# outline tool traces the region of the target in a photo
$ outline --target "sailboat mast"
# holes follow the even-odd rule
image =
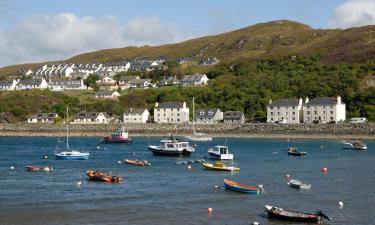
[[[195,134],[195,99],[193,96],[193,131]]]
[[[67,105],[67,109],[66,122],[67,132],[66,141],[67,149],[69,149],[69,139],[68,136],[69,138],[69,134],[68,131],[69,133],[68,119],[68,107]]]

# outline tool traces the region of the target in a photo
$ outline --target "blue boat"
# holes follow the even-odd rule
[[[224,185],[226,189],[233,191],[242,193],[255,194],[260,194],[264,193],[264,189],[263,189],[262,185],[257,186],[259,187],[246,185],[244,184],[240,184],[236,182],[226,179],[224,179]]]

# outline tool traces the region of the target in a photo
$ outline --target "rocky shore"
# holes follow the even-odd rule
[[[215,137],[228,137],[251,138],[308,138],[331,139],[375,139],[375,123],[363,124],[297,124],[293,125],[289,124],[279,124],[249,123],[247,124],[223,124],[195,125],[196,132],[203,132]],[[162,136],[170,134],[184,135],[193,133],[193,128],[191,124],[181,124],[177,125],[165,124],[155,124],[151,123],[149,124],[73,124],[69,125],[69,130],[71,136],[105,136],[111,134],[112,131],[122,127],[126,127],[132,136]],[[21,123],[19,124],[0,124],[0,136],[66,136],[66,129],[64,125],[42,124],[33,124]]]

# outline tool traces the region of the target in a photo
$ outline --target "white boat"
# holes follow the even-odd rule
[[[193,133],[194,134],[185,136],[186,139],[192,141],[212,141],[212,138],[203,133],[201,133],[195,132],[195,100],[193,97]]]
[[[306,190],[311,188],[311,184],[308,184],[301,181],[299,180],[294,179],[290,180],[288,184],[289,184],[289,186],[293,188]]]
[[[367,145],[359,141],[349,141],[351,142],[346,141],[342,141],[343,147],[345,149],[363,150],[367,150]]]
[[[62,151],[54,154],[57,160],[87,160],[89,157],[90,153],[86,152],[82,152],[75,150],[70,150],[69,145],[69,132],[68,119],[66,122],[67,131],[66,140],[66,151]],[[67,109],[67,117],[65,118],[68,118],[68,106]],[[59,143],[59,140],[58,141]]]
[[[227,146],[222,146],[218,145],[213,148],[209,148],[208,151],[209,156],[216,159],[223,160],[233,160],[233,154],[230,154]]]
[[[171,138],[169,139],[164,139],[160,141],[160,145],[150,145],[149,144],[148,149],[152,151],[154,155],[163,156],[190,156],[195,150],[193,147],[189,146],[189,142],[185,141],[180,141],[176,139],[171,136]]]

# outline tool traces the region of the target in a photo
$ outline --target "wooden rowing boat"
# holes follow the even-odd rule
[[[227,166],[227,165],[220,161],[216,161],[216,162],[212,164],[210,163],[205,162],[203,163],[202,164],[204,168],[204,169],[218,171],[240,171],[240,168],[238,167],[231,166]]]
[[[233,191],[238,192],[252,194],[262,194],[264,191],[262,186],[260,184],[258,187],[254,186],[246,185],[247,184],[242,184],[226,179],[224,179],[224,184],[225,188]]]
[[[97,170],[97,171],[90,170],[88,171],[87,172],[87,176],[88,176],[90,180],[95,181],[105,182],[114,183],[118,183],[122,180],[121,177],[117,176],[112,176]]]
[[[145,160],[141,161],[137,160],[132,160],[126,159],[123,161],[127,164],[139,166],[150,166],[151,164],[151,163]]]
[[[25,169],[26,171],[31,172],[51,172],[53,169],[53,167],[49,165],[47,166],[26,166]]]
[[[267,205],[265,205],[267,214],[269,218],[274,219],[285,220],[290,221],[307,222],[316,223],[321,222],[324,218],[328,220],[331,220],[331,218],[327,216],[323,213],[320,211],[315,212],[317,213],[304,213],[293,211],[283,209],[278,207]]]

